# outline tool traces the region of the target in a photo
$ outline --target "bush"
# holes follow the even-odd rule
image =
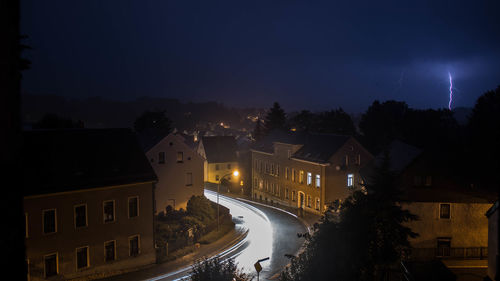
[[[195,196],[193,195],[190,199],[187,204],[187,211],[188,215],[195,217],[207,224],[215,219],[216,215],[216,212],[212,205],[211,201],[204,196],[203,195],[199,196]]]
[[[197,261],[192,267],[191,275],[189,280],[194,281],[246,281],[250,280],[249,276],[238,269],[236,264],[233,259],[229,259],[225,261],[222,261],[216,257],[208,260],[207,258]]]

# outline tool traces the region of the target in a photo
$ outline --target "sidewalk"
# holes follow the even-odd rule
[[[233,230],[228,233],[218,240],[210,244],[202,245],[194,252],[172,261],[159,264],[155,264],[139,270],[122,274],[116,275],[110,277],[99,279],[98,280],[116,281],[127,280],[144,280],[168,273],[191,266],[195,261],[207,257],[212,257],[230,248],[245,238],[248,233],[247,232]]]

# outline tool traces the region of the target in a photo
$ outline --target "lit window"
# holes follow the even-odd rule
[[[440,204],[440,219],[450,219],[451,215],[451,213],[450,204],[446,204],[448,203],[444,204]]]
[[[139,214],[139,199],[136,195],[135,197],[132,197],[128,198],[128,202],[129,218],[137,217]]]
[[[308,195],[307,198],[307,207],[309,207],[310,209],[311,205],[311,196]]]
[[[302,184],[304,183],[304,171],[300,170],[299,175],[299,183]]]
[[[320,209],[320,199],[318,198],[316,198],[315,205],[315,209],[318,210]]]
[[[54,233],[57,231],[56,214],[56,210],[54,209],[50,209],[52,210],[44,210],[43,213],[43,233],[46,234]]]
[[[308,172],[307,175],[307,185],[312,185],[312,173]]]
[[[89,256],[88,254],[89,248],[87,247],[76,248],[76,259],[77,269],[80,269],[89,267]]]
[[[289,178],[289,172],[290,172],[288,167],[286,167],[285,170],[285,179],[288,180]]]
[[[104,201],[103,204],[103,212],[104,222],[107,223],[114,222],[115,220],[115,210],[114,201],[112,200],[108,201]]]
[[[292,168],[292,172],[291,177],[292,182],[295,182],[296,178],[296,173],[295,169]]]
[[[353,187],[354,183],[354,175],[352,174],[348,174],[347,181],[347,186],[349,187]]]
[[[183,152],[177,152],[177,161],[178,163],[182,163],[183,161]]]
[[[318,189],[321,185],[321,182],[320,175],[316,175],[316,186]]]

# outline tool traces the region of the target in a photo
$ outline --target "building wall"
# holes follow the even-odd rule
[[[28,197],[24,197],[24,207],[27,229],[26,252],[31,280],[44,280],[44,255],[58,253],[58,271],[63,280],[82,276],[102,274],[135,268],[155,263],[153,212],[153,182],[135,184],[46,195]],[[56,233],[43,234],[42,211],[47,209],[56,209]],[[84,269],[76,270],[76,247],[89,246],[89,267]],[[87,207],[87,226],[75,229],[74,206],[85,203]],[[103,204],[107,200],[115,200],[115,222],[104,223]],[[104,242],[116,240],[116,260],[112,262],[104,262]],[[139,196],[139,216],[131,218],[128,217],[128,197]],[[129,236],[140,235],[140,252],[138,256],[129,257]]]
[[[147,152],[146,155],[149,160],[158,178],[155,191],[156,205],[156,212],[165,211],[166,207],[170,205],[176,209],[186,209],[188,200],[194,195],[203,195],[204,189],[204,160],[195,151],[185,144],[180,137],[170,134]],[[165,159],[164,163],[160,163],[160,153],[165,153]],[[182,161],[178,161],[178,152],[182,152]]]
[[[219,182],[218,178],[219,179],[228,174],[233,174],[234,170],[238,170],[238,162],[224,162],[222,163],[207,163],[207,177],[206,181],[212,183],[218,184]],[[237,182],[237,179],[233,178],[231,178],[231,182]]]
[[[406,224],[414,231],[420,235],[418,237],[410,240],[412,246],[416,248],[437,248],[437,237],[447,237],[451,238],[451,248],[472,247],[487,247],[488,243],[488,228],[487,219],[484,215],[492,204],[466,203],[450,203],[450,219],[440,219],[439,216],[440,203],[430,202],[413,202],[411,203],[403,203],[402,207],[408,210],[419,217],[418,221],[414,221]]]
[[[495,212],[490,215],[488,219],[488,254],[489,252],[488,259],[488,275],[492,281],[494,280],[498,270],[496,260],[499,254],[498,251],[499,236],[498,235],[499,228],[498,227],[498,218],[500,211],[498,207],[497,207]],[[498,201],[496,204],[498,205]]]

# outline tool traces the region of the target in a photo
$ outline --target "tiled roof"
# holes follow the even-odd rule
[[[151,181],[156,181],[156,176],[151,166],[147,160],[135,134],[129,129],[66,129],[62,130],[49,130],[27,131],[23,133],[22,159],[23,173],[21,180],[25,195],[31,195],[70,191],[74,190]]]
[[[236,153],[237,149],[236,142],[234,136],[202,136],[202,141],[208,163],[214,163],[235,162],[237,161],[237,157]]]

